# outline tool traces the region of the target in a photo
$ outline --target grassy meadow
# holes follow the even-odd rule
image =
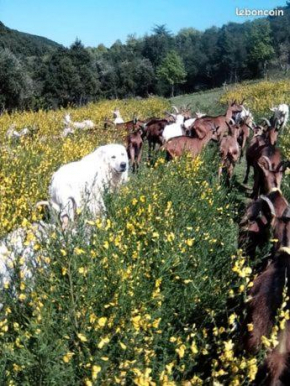
[[[146,165],[146,148],[140,173],[130,176],[130,182],[116,195],[107,195],[105,199],[108,212],[107,220],[89,219],[82,213],[76,225],[76,231],[63,234],[57,227],[47,242],[34,242],[35,255],[31,261],[32,278],[25,278],[21,272],[23,257],[17,256],[15,263],[8,268],[13,271],[13,283],[4,283],[0,301],[3,305],[0,316],[0,378],[3,385],[136,385],[140,386],[207,385],[249,385],[254,380],[258,366],[267,350],[274,345],[275,334],[263,342],[263,348],[259,355],[251,356],[245,353],[241,345],[241,335],[248,290],[252,285],[256,265],[270,248],[260,251],[255,262],[250,262],[237,247],[237,225],[246,204],[246,189],[241,184],[244,171],[244,161],[238,165],[231,189],[217,183],[217,173],[219,159],[217,145],[211,144],[195,161],[186,156],[166,164],[162,152],[153,167]],[[20,226],[27,228],[27,242],[36,239],[30,224],[39,220],[43,214],[34,208],[36,202],[47,197],[47,189],[52,174],[61,164],[78,159],[101,144],[124,141],[124,134],[112,128],[105,131],[101,122],[117,105],[126,121],[137,112],[140,118],[163,115],[171,106],[168,100],[156,98],[146,100],[106,101],[71,111],[72,120],[92,119],[98,127],[91,132],[77,134],[70,138],[60,139],[64,111],[14,113],[0,116],[0,238]],[[274,98],[264,103],[264,85],[242,85],[225,94],[222,90],[174,98],[171,102],[177,105],[192,103],[192,109],[212,113],[225,111],[225,101],[248,95],[247,104],[257,118],[275,103],[289,102],[288,83],[279,84],[279,95],[273,94],[277,87],[273,81],[268,92]],[[25,126],[37,128],[35,136],[10,143],[4,135],[13,122],[18,130]],[[290,145],[286,132],[279,140],[286,157],[290,152]],[[289,179],[286,175],[282,189],[290,200]]]

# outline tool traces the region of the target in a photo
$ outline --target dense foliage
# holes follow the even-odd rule
[[[26,246],[33,242],[34,256],[28,264],[33,273],[33,279],[24,276],[22,272],[24,260],[21,254],[13,261],[7,261],[7,267],[14,273],[12,283],[5,282],[0,301],[3,305],[0,318],[0,380],[10,386],[27,385],[127,385],[152,386],[249,385],[254,378],[259,364],[267,350],[276,344],[277,333],[285,323],[285,313],[282,306],[277,316],[277,331],[263,341],[263,349],[259,356],[251,357],[242,350],[240,340],[247,292],[253,283],[254,266],[265,251],[250,265],[237,246],[237,222],[243,211],[244,192],[239,191],[241,175],[237,173],[231,191],[216,182],[219,159],[216,145],[209,145],[206,151],[194,161],[186,156],[179,160],[165,163],[162,152],[153,167],[148,168],[144,161],[137,176],[131,174],[129,183],[117,194],[106,196],[107,216],[105,220],[85,218],[81,213],[75,229],[64,234],[58,228],[52,229],[47,241],[37,239],[33,224],[42,214],[34,208],[35,201],[46,198],[47,187],[53,171],[61,164],[80,158],[100,144],[123,141],[123,132],[113,127],[104,132],[102,120],[116,106],[116,102],[108,101],[70,110],[73,120],[91,118],[98,124],[95,131],[79,133],[71,138],[58,138],[62,128],[63,110],[46,112],[3,114],[0,118],[0,139],[5,144],[0,155],[1,168],[0,211],[1,236],[20,226],[26,231]],[[117,101],[125,120],[131,118],[137,108],[143,117],[159,114],[168,107],[168,102],[162,99],[150,98],[145,100]],[[5,129],[14,122],[17,129],[27,126],[39,128],[33,137],[25,137],[18,141],[8,141],[5,137]],[[252,95],[262,103],[265,84],[248,86]],[[287,82],[280,83],[279,99],[286,100],[288,91]],[[284,178],[283,192],[290,199],[289,175]],[[284,151],[289,153],[289,142],[286,135],[280,139]],[[235,97],[242,98],[247,86],[235,90]],[[278,86],[275,82],[266,86],[269,93]],[[256,104],[253,112],[256,118],[262,113]]]
[[[0,25],[0,64],[4,61],[8,50],[16,57],[10,69],[8,82],[15,83],[18,78],[10,80],[14,73],[18,75],[19,65],[26,81],[20,78],[16,88],[24,93],[28,82],[31,86],[25,102],[21,100],[11,103],[14,91],[9,87],[0,91],[4,95],[0,102],[0,109],[23,108],[48,108],[69,105],[67,104],[79,105],[102,98],[121,98],[139,96],[144,97],[151,93],[161,95],[169,95],[174,89],[178,93],[198,91],[239,81],[268,75],[270,71],[288,73],[289,68],[290,34],[290,7],[288,3],[284,8],[284,16],[266,18],[240,24],[230,23],[220,28],[213,27],[201,32],[193,28],[184,28],[175,35],[171,34],[164,25],[156,26],[150,34],[140,38],[130,35],[124,44],[117,40],[109,49],[101,44],[96,47],[86,48],[77,40],[70,48],[58,46],[47,40],[18,33]],[[168,70],[172,61],[178,63],[179,73],[172,84],[172,74],[168,77]]]

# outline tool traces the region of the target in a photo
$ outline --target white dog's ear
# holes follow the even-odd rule
[[[99,148],[98,151],[98,158],[99,158],[101,162],[106,162],[108,158],[108,154],[105,150],[103,146]]]

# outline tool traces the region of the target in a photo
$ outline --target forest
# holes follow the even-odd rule
[[[0,111],[52,109],[70,106],[80,106],[92,101],[107,99],[138,97],[142,98],[151,95],[170,96],[194,92],[227,85],[251,79],[266,78],[271,74],[279,73],[287,76],[290,66],[290,2],[278,9],[284,9],[284,16],[263,18],[243,23],[228,23],[220,28],[212,27],[201,32],[193,28],[184,28],[174,35],[166,25],[154,25],[150,33],[140,38],[130,34],[123,44],[119,39],[109,48],[101,44],[94,47],[85,47],[79,39],[68,48],[44,38],[12,30],[0,23]]]

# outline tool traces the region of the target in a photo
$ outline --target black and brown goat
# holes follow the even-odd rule
[[[289,360],[290,356],[290,322],[286,316],[285,310],[289,310],[290,304],[289,300],[290,296],[290,212],[288,209],[284,215],[283,222],[284,235],[281,241],[281,246],[273,255],[273,260],[261,274],[255,279],[252,287],[249,292],[250,298],[247,309],[247,314],[245,325],[247,331],[245,334],[245,346],[248,351],[254,354],[260,350],[263,346],[265,339],[272,339],[275,325],[276,331],[275,344],[269,349],[264,363],[260,366],[254,383],[255,385],[288,386],[290,382]],[[279,323],[278,312],[283,306],[284,321]]]
[[[255,256],[256,248],[265,246],[269,240],[272,230],[273,236],[276,241],[273,247],[273,251],[279,249],[281,245],[281,240],[283,243],[283,234],[284,228],[282,227],[285,216],[288,212],[289,208],[288,202],[279,189],[274,188],[272,191],[265,196],[261,195],[257,200],[251,202],[248,206],[244,215],[239,225],[239,231],[238,246],[243,249],[246,255],[253,259]],[[287,163],[285,163],[283,168],[287,168]]]

